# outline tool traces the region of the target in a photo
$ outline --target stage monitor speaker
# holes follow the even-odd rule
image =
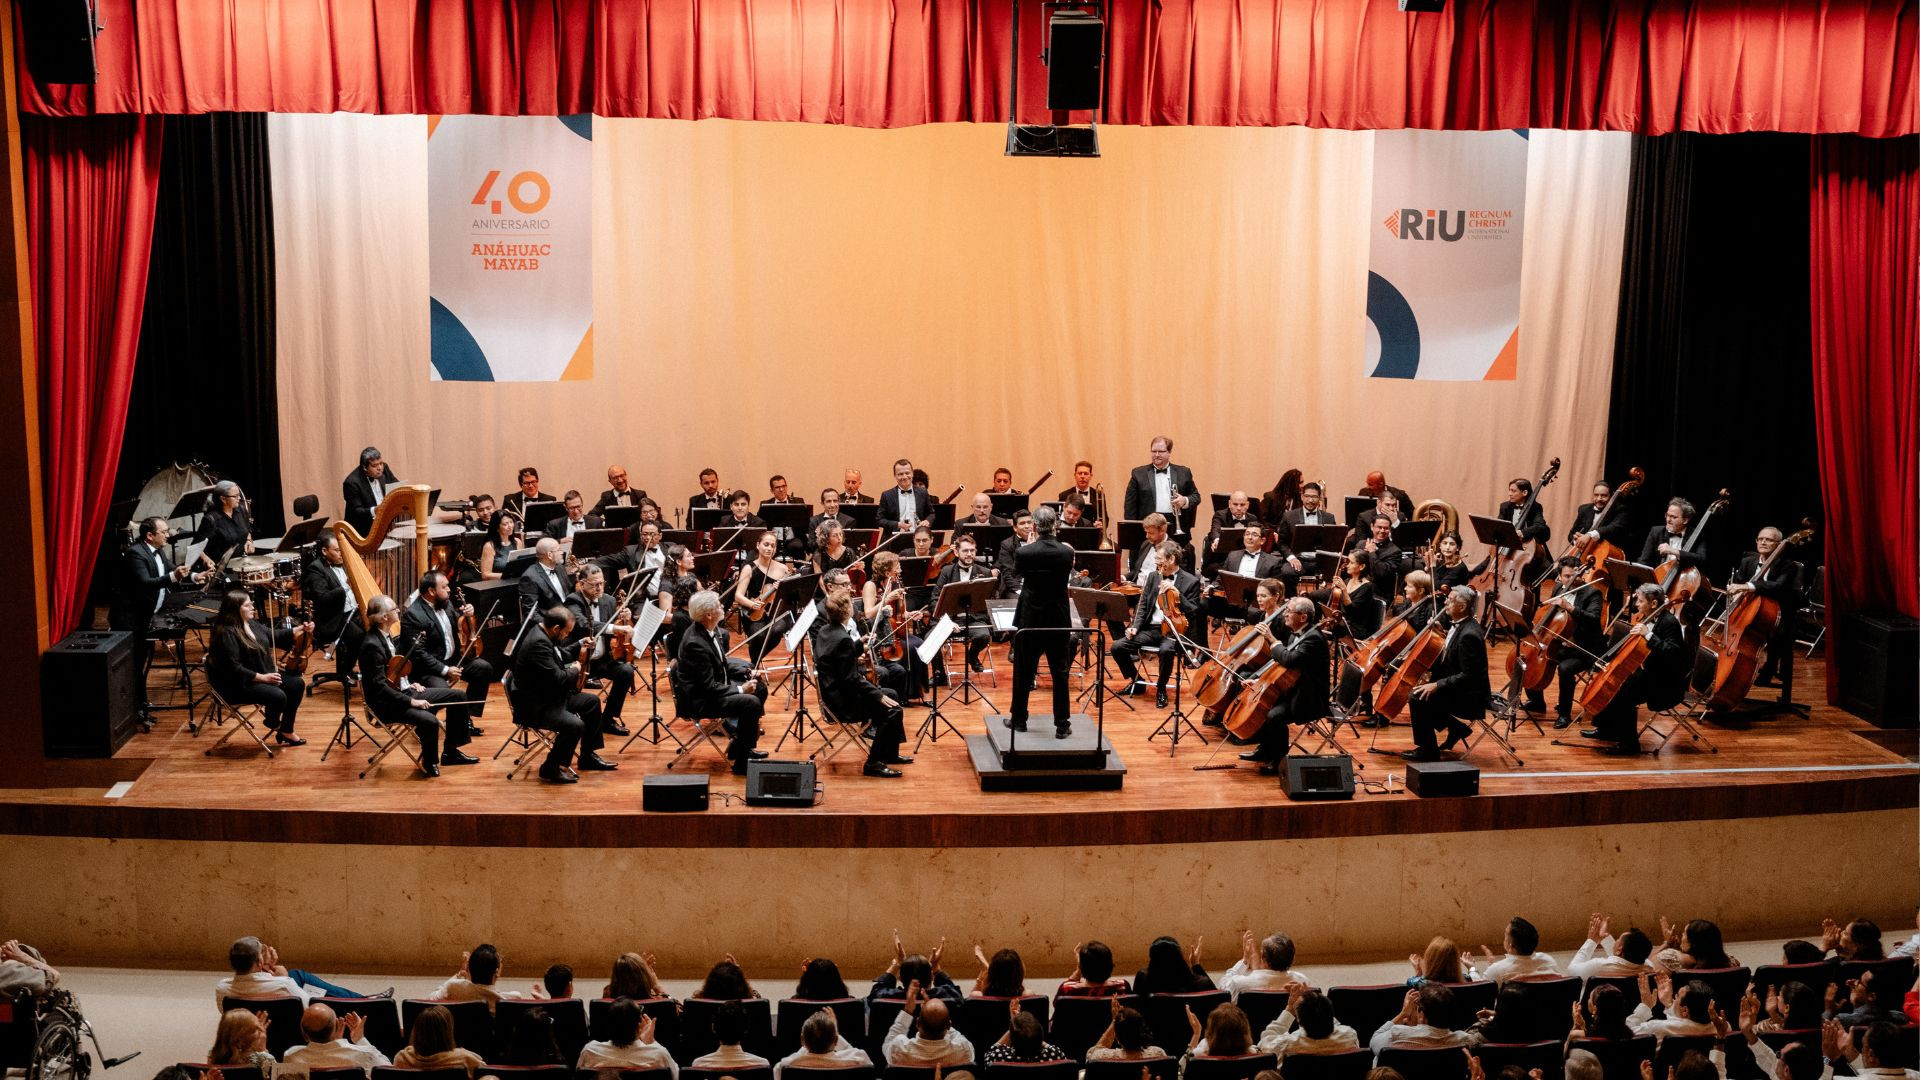
[[[1440,761],[1436,762],[1408,762],[1406,780],[1407,789],[1420,797],[1459,796],[1472,796],[1478,794],[1480,771],[1478,767],[1461,761]]]
[[[1052,14],[1049,24],[1049,41],[1047,57],[1047,107],[1052,110],[1096,110],[1100,107],[1102,76],[1104,24],[1097,15],[1079,11],[1062,11]]]
[[[94,16],[95,0],[31,0],[15,6],[20,15],[28,72],[35,81],[45,84],[93,84],[96,79],[95,36],[99,29]]]
[[[1878,612],[1847,614],[1828,641],[1830,665],[1840,684],[1839,706],[1880,727],[1914,727],[1920,720],[1920,685],[1913,674],[1920,669],[1920,621],[1902,615]]]
[[[745,801],[753,806],[812,806],[817,802],[816,766],[810,761],[752,760],[748,764]]]
[[[1346,755],[1286,756],[1281,777],[1282,789],[1291,800],[1318,800],[1353,799],[1355,792],[1352,758]]]
[[[643,779],[643,810],[672,812],[685,811],[703,811],[709,808],[709,777],[704,774],[668,774],[646,775]]]
[[[107,758],[117,752],[135,732],[143,696],[139,669],[131,634],[120,631],[79,630],[52,647],[42,658],[42,699],[44,752],[50,757]]]

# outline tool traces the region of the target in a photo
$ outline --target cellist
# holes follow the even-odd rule
[[[1778,678],[1786,692],[1782,699],[1791,699],[1792,657],[1797,641],[1795,614],[1805,601],[1800,584],[1802,569],[1797,561],[1774,554],[1784,539],[1780,529],[1767,525],[1756,535],[1755,552],[1747,553],[1731,575],[1727,589],[1729,606],[1740,596],[1750,592],[1777,602],[1780,609],[1779,624],[1767,644],[1767,658],[1755,680],[1755,685],[1769,686]],[[1768,558],[1773,558],[1772,566],[1767,565]]]
[[[1646,637],[1650,651],[1642,666],[1630,676],[1615,696],[1596,718],[1593,727],[1581,730],[1582,737],[1613,742],[1615,746],[1609,752],[1627,754],[1638,753],[1638,706],[1644,704],[1653,709],[1669,708],[1683,699],[1691,671],[1692,650],[1687,645],[1681,623],[1668,606],[1665,591],[1661,584],[1648,582],[1637,587],[1633,595],[1635,623],[1628,632]]]
[[[1433,578],[1423,569],[1408,572],[1403,584],[1406,600],[1395,607],[1391,614],[1393,619],[1404,621],[1410,634],[1417,634],[1427,626],[1439,609],[1432,596]],[[1354,713],[1361,717],[1360,725],[1370,727],[1387,727],[1392,722],[1374,710],[1371,689],[1361,690],[1364,673],[1358,665],[1350,661],[1344,663],[1335,699],[1351,711],[1357,699],[1360,707]],[[1406,647],[1404,643],[1394,649],[1395,656]],[[1390,662],[1393,656],[1380,657],[1383,662]],[[1383,625],[1377,633],[1391,629]]]
[[[1605,647],[1604,627],[1604,598],[1597,588],[1582,583],[1582,563],[1573,557],[1562,557],[1557,564],[1557,576],[1544,603],[1566,610],[1572,626],[1563,635],[1556,661],[1558,690],[1555,727],[1560,730],[1571,726],[1577,675],[1590,668]],[[1545,701],[1540,691],[1529,691],[1527,706],[1530,712],[1545,713]]]
[[[1432,761],[1464,739],[1472,730],[1465,720],[1483,718],[1491,694],[1484,631],[1469,615],[1477,595],[1470,586],[1458,586],[1447,594],[1441,622],[1447,627],[1443,651],[1431,670],[1429,680],[1413,688],[1409,708],[1417,748],[1405,756],[1409,761]],[[1447,732],[1446,742],[1436,745],[1436,733],[1444,728]]]
[[[1295,684],[1267,713],[1256,750],[1240,755],[1242,760],[1258,763],[1261,775],[1275,775],[1290,746],[1290,724],[1308,723],[1327,715],[1329,708],[1328,681],[1330,644],[1325,634],[1314,623],[1315,602],[1303,597],[1287,599],[1281,610],[1285,631],[1270,648],[1273,663],[1300,673]]]

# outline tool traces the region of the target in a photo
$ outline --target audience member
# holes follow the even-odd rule
[[[666,1069],[677,1079],[678,1067],[670,1053],[655,1041],[655,1022],[632,997],[623,995],[614,1000],[607,1013],[608,1040],[588,1042],[583,1049],[576,1064],[576,1072],[595,1071],[601,1080],[616,1080],[620,1070]]]
[[[1891,949],[1887,955],[1891,958],[1910,958],[1920,954],[1920,906],[1916,906],[1915,923],[1916,932],[1911,936]]]
[[[1739,966],[1739,962],[1725,951],[1720,928],[1709,920],[1693,919],[1679,931],[1662,916],[1660,923],[1663,945],[1653,963],[1655,967],[1669,971],[1681,969],[1719,969]]]
[[[989,1063],[1041,1063],[1067,1060],[1067,1056],[1057,1047],[1045,1041],[1043,1028],[1038,1016],[1020,1010],[1018,999],[1009,999],[1010,1021],[1008,1030],[985,1052],[984,1060]]]
[[[1805,1030],[1818,1028],[1824,1018],[1822,996],[1806,984],[1798,981],[1791,981],[1782,986],[1770,987],[1765,1004],[1766,1019],[1759,1021],[1759,1029],[1765,1031]]]
[[[454,1019],[451,1012],[443,1006],[435,1005],[424,1009],[415,1020],[409,1043],[393,1059],[397,1068],[426,1070],[447,1069],[465,1069],[470,1077],[485,1064],[480,1055],[456,1044]]]
[[[1585,979],[1597,976],[1634,976],[1652,973],[1653,968],[1646,962],[1652,952],[1652,941],[1639,928],[1629,928],[1616,941],[1610,934],[1610,916],[1596,913],[1590,916],[1586,938],[1568,966],[1567,974]]]
[[[874,1064],[868,1053],[851,1045],[838,1031],[836,1015],[829,1009],[822,1009],[813,1013],[803,1024],[800,1032],[801,1048],[774,1064],[774,1080],[780,1080],[786,1067],[795,1066],[812,1069],[869,1068]]]
[[[821,1001],[841,1000],[852,997],[834,961],[824,958],[811,958],[804,965],[792,997],[800,1000]]]
[[[1823,1047],[1830,1042],[1832,1049],[1825,1054],[1829,1061],[1847,1060],[1859,1080],[1920,1080],[1920,1071],[1898,1066],[1902,1053],[1901,1043],[1905,1037],[1899,1027],[1891,1022],[1881,1021],[1867,1027],[1862,1046],[1855,1055],[1851,1035],[1843,1025],[1837,1023],[1829,1024],[1823,1034]]]
[[[1604,1068],[1598,1057],[1588,1050],[1578,1049],[1567,1054],[1564,1064],[1564,1072],[1565,1080],[1604,1080]]]
[[[1380,1050],[1389,1045],[1417,1048],[1465,1047],[1477,1044],[1481,1039],[1476,1031],[1453,1029],[1454,1001],[1451,989],[1437,980],[1430,979],[1417,987],[1408,990],[1399,1013],[1376,1029],[1368,1043],[1377,1060]]]
[[[1651,1034],[1662,1040],[1668,1035],[1705,1036],[1715,1034],[1712,1021],[1713,999],[1711,989],[1705,982],[1690,981],[1675,995],[1672,976],[1662,972],[1655,987],[1646,975],[1639,978],[1641,1003],[1627,1019],[1628,1025],[1635,1035]],[[1656,1003],[1665,1010],[1668,1018],[1656,1020],[1651,1013]]]
[[[1627,1021],[1630,1014],[1626,997],[1617,986],[1603,985],[1595,989],[1588,997],[1583,1011],[1579,1002],[1574,1005],[1574,1023],[1569,1039],[1589,1038],[1593,1039],[1622,1040],[1631,1038],[1634,1034]]]
[[[1836,1021],[1850,1029],[1884,1021],[1900,1023],[1900,1015],[1889,1010],[1882,1004],[1873,988],[1874,972],[1866,970],[1859,978],[1846,980],[1842,983],[1830,983],[1825,990],[1825,1017]]]
[[[1122,1006],[1119,997],[1111,997],[1112,1015],[1109,1026],[1086,1054],[1086,1061],[1142,1059],[1162,1058],[1167,1056],[1164,1049],[1151,1043],[1152,1033],[1143,1016],[1138,1010]]]
[[[317,1002],[304,1009],[299,1027],[306,1043],[288,1049],[284,1056],[290,1062],[296,1060],[309,1070],[356,1068],[370,1076],[373,1067],[390,1065],[389,1059],[364,1038],[365,1018],[357,1012],[338,1017],[330,1006]]]
[[[1798,965],[1824,962],[1826,952],[1819,946],[1803,939],[1794,939],[1783,943],[1781,964]]]
[[[1483,977],[1499,983],[1515,978],[1523,978],[1558,974],[1557,963],[1550,954],[1538,951],[1539,931],[1526,919],[1515,915],[1509,922],[1503,936],[1503,956],[1495,960],[1490,949],[1483,946],[1482,951],[1489,962]]]
[[[216,1066],[240,1066],[259,1068],[263,1076],[272,1073],[276,1061],[267,1049],[266,1036],[270,1018],[264,1011],[256,1013],[241,1009],[224,1011],[217,1027],[215,1040],[206,1058],[208,1064]]]
[[[552,1018],[543,1008],[535,1007],[522,1012],[516,1020],[507,1040],[507,1047],[501,1065],[524,1067],[564,1064],[565,1060],[559,1048]]]
[[[997,949],[990,959],[976,942],[973,952],[981,967],[972,991],[972,996],[1018,998],[1025,994],[1023,964],[1018,951],[1008,948]]]
[[[461,969],[432,992],[427,998],[438,1001],[456,1001],[479,1000],[486,1002],[491,1013],[500,999],[520,1000],[523,996],[519,992],[497,989],[497,983],[503,959],[494,945],[483,943],[463,955]]]
[[[1499,988],[1492,1008],[1479,1011],[1472,1027],[1485,1041],[1500,1043],[1523,1043],[1531,1041],[1530,1032],[1529,1002],[1524,992],[1517,985],[1503,984]]]
[[[909,985],[918,981],[924,996],[958,1003],[965,996],[959,987],[940,967],[946,941],[933,950],[931,956],[906,953],[896,929],[893,939],[893,956],[886,970],[874,979],[868,995],[868,1000],[904,998]]]
[[[1390,1067],[1375,1066],[1366,1073],[1364,1080],[1406,1080],[1399,1071]]]
[[[1076,967],[1072,973],[1056,990],[1056,997],[1071,996],[1087,996],[1096,997],[1128,994],[1131,989],[1127,980],[1113,977],[1114,961],[1110,947],[1097,940],[1075,945]]]
[[[37,998],[42,997],[58,986],[59,974],[36,949],[15,940],[6,940],[0,947],[0,1000],[12,1001],[23,989]]]
[[[903,1010],[894,1020],[882,1043],[882,1055],[886,1066],[957,1066],[971,1064],[975,1055],[970,1040],[953,1028],[948,1003],[942,999],[924,997],[920,983],[916,980],[908,983]]]
[[[1885,958],[1879,926],[1869,920],[1856,918],[1843,927],[1830,919],[1822,920],[1822,947],[1832,959],[1848,961],[1877,961]]]
[[[754,990],[730,952],[711,968],[700,987],[693,996],[698,999],[717,1001],[734,1001],[760,998],[759,994]]]
[[[753,995],[749,993],[725,1000],[713,1013],[713,1032],[718,1045],[715,1050],[696,1058],[691,1064],[695,1068],[714,1070],[757,1068],[769,1066],[769,1061],[764,1057],[745,1051],[742,1047],[748,1028],[747,1015],[739,1000]],[[740,985],[746,986],[742,977]]]
[[[1229,992],[1236,1002],[1242,990],[1275,990],[1295,982],[1310,984],[1311,980],[1305,973],[1294,970],[1295,944],[1287,934],[1277,931],[1256,943],[1250,930],[1243,930],[1241,956],[1218,979],[1218,988]]]
[[[1161,936],[1149,945],[1147,966],[1137,973],[1133,981],[1134,992],[1143,996],[1158,993],[1180,993],[1213,990],[1215,985],[1199,961],[1204,938],[1197,938],[1190,950],[1183,951],[1178,941],[1170,936]]]
[[[366,996],[328,982],[308,972],[282,966],[276,949],[253,936],[245,936],[234,941],[229,950],[229,961],[233,974],[218,981],[215,988],[216,1009],[225,1011],[224,999],[230,996],[251,999],[279,997],[298,997],[305,1003],[321,997],[357,997]],[[391,988],[375,996],[391,997]]]
[[[1273,1053],[1282,1062],[1288,1054],[1320,1055],[1351,1051],[1360,1048],[1357,1034],[1351,1027],[1337,1022],[1330,1001],[1325,995],[1300,981],[1282,987],[1289,995],[1288,1005],[1260,1036],[1258,1046],[1260,1052]]]
[[[1240,1058],[1253,1052],[1253,1037],[1248,1019],[1238,1006],[1231,1004],[1220,1004],[1209,1013],[1203,1033],[1200,1022],[1189,1006],[1186,1011],[1190,1027],[1189,1057]]]
[[[1409,963],[1414,973],[1407,981],[1407,987],[1415,988],[1428,981],[1443,983],[1460,983],[1479,980],[1482,976],[1462,955],[1454,941],[1444,936],[1433,937],[1423,952],[1409,955]]]
[[[614,959],[609,980],[600,997],[607,999],[629,998],[638,1001],[667,997],[654,971],[652,954],[626,952]]]
[[[542,983],[535,989],[534,997],[552,1000],[566,1000],[574,997],[573,987],[574,973],[570,965],[562,963],[551,964],[543,977]]]

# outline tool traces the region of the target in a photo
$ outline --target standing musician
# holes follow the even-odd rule
[[[873,637],[874,620],[865,616],[860,599],[856,597],[849,577],[844,568],[825,572],[822,578],[823,597],[830,601],[837,596],[843,598],[848,606],[850,623],[846,624],[861,645],[862,651],[872,663],[879,684],[894,701],[905,701],[907,673],[904,665],[878,656],[870,647]],[[813,633],[818,634],[821,624],[817,622]]]
[[[995,469],[990,490],[994,493],[1005,494],[1012,492],[1012,475],[1009,468],[1003,466]]]
[[[1685,568],[1703,565],[1706,560],[1706,545],[1704,536],[1689,550],[1685,548],[1688,528],[1695,513],[1695,507],[1684,498],[1675,497],[1667,504],[1663,524],[1650,528],[1641,549],[1638,562],[1648,566],[1657,566],[1670,557],[1677,559],[1678,567]]]
[[[1072,734],[1069,685],[1072,648],[1071,616],[1068,604],[1068,581],[1073,569],[1073,550],[1057,539],[1058,518],[1052,510],[1043,506],[1029,517],[1034,539],[1015,550],[1011,570],[1022,580],[1013,625],[1020,631],[1014,641],[1014,683],[1009,721],[1015,731],[1027,730],[1029,696],[1037,680],[1040,657],[1045,656],[1052,685],[1053,713],[1056,739]]]
[[[841,501],[845,503],[874,503],[874,497],[861,493],[862,477],[861,469],[853,468],[847,468],[843,474],[844,489],[841,494]]]
[[[1143,585],[1132,623],[1126,630],[1123,638],[1111,646],[1110,653],[1129,685],[1118,693],[1132,697],[1143,692],[1145,684],[1140,678],[1135,657],[1149,649],[1158,652],[1158,679],[1156,685],[1156,707],[1165,708],[1168,702],[1166,688],[1182,646],[1166,628],[1167,617],[1157,600],[1163,591],[1171,590],[1178,595],[1179,608],[1188,620],[1188,630],[1180,636],[1192,641],[1206,641],[1204,595],[1199,578],[1179,566],[1180,545],[1166,541],[1156,554],[1158,564]]]
[[[776,621],[774,614],[777,604],[775,594],[777,583],[793,574],[791,567],[777,559],[778,541],[771,531],[761,534],[755,546],[753,557],[742,570],[733,594],[734,606],[739,609],[742,634],[747,638],[750,663],[757,668],[767,653],[793,623],[793,612],[782,612]]]
[[[537,611],[544,612],[563,604],[566,596],[571,590],[571,582],[562,563],[562,550],[559,542],[551,537],[542,537],[535,545],[535,562],[521,574],[517,587],[523,613]]]
[[[1436,542],[1431,572],[1434,587],[1442,591],[1449,591],[1456,586],[1468,584],[1475,572],[1464,560],[1462,539],[1458,531],[1449,531],[1439,536]]]
[[[711,467],[702,469],[698,476],[700,491],[688,499],[687,527],[692,528],[693,510],[698,509],[720,509],[725,507],[728,500],[722,495],[717,471]]]
[[[487,530],[487,538],[482,547],[480,565],[481,580],[497,580],[505,577],[501,565],[504,556],[511,552],[520,550],[526,546],[520,517],[511,511],[501,510],[493,515]]]
[[[627,471],[623,465],[609,465],[606,475],[609,488],[602,492],[592,510],[594,515],[602,515],[607,508],[613,506],[637,506],[648,496],[645,490],[632,488],[629,483]]]
[[[1184,536],[1184,512],[1198,501],[1200,496],[1189,467],[1170,463],[1173,444],[1169,437],[1160,435],[1150,441],[1150,463],[1132,469],[1123,504],[1127,520],[1143,519],[1149,514],[1157,512],[1164,515],[1175,536]]]
[[[543,497],[540,490],[540,479],[537,467],[527,466],[519,469],[516,476],[517,490],[507,495],[503,502],[503,508],[513,511],[525,520],[527,503],[541,501]],[[533,525],[540,526],[545,523],[536,521]]]
[[[914,481],[914,469],[909,459],[902,457],[893,464],[894,486],[881,494],[878,522],[882,531],[896,531],[909,530],[919,521],[928,515],[931,502],[927,487]]]
[[[1207,573],[1213,574],[1231,551],[1221,549],[1221,533],[1226,529],[1252,526],[1257,529],[1261,521],[1252,513],[1250,497],[1243,490],[1235,490],[1229,497],[1227,508],[1213,514],[1202,564]]]
[[[1611,753],[1638,753],[1638,706],[1643,705],[1656,710],[1673,707],[1683,699],[1690,675],[1694,650],[1688,646],[1681,623],[1668,606],[1664,587],[1650,581],[1637,587],[1633,594],[1635,622],[1629,632],[1646,637],[1650,651],[1642,666],[1628,678],[1613,699],[1594,719],[1594,726],[1580,731],[1581,737],[1614,742]]]
[[[679,639],[675,676],[676,693],[685,692],[679,708],[689,716],[722,717],[731,736],[728,751],[734,775],[746,775],[748,760],[767,758],[767,752],[756,749],[767,692],[763,673],[742,661],[726,659],[729,649],[727,632],[719,626],[724,609],[717,594],[704,589],[690,597],[688,608],[692,623]]]
[[[806,551],[810,556],[819,549],[821,526],[828,521],[833,521],[840,525],[843,530],[854,526],[854,519],[840,510],[841,494],[833,488],[826,488],[820,493],[821,503],[821,511],[810,518],[807,526]]]
[[[1257,511],[1262,520],[1271,528],[1284,533],[1287,513],[1301,506],[1301,499],[1303,475],[1300,469],[1294,468],[1283,473],[1270,490],[1262,495]]]
[[[567,550],[571,551],[573,537],[576,532],[604,528],[604,521],[598,514],[587,514],[582,494],[576,490],[569,490],[563,496],[562,505],[566,516],[548,523],[545,533],[560,541]]]
[[[1313,722],[1328,714],[1329,708],[1328,686],[1330,661],[1330,644],[1326,636],[1313,622],[1314,603],[1304,597],[1294,597],[1285,602],[1282,615],[1286,634],[1271,645],[1270,656],[1275,664],[1301,672],[1293,687],[1266,715],[1266,721],[1260,732],[1258,749],[1241,755],[1242,760],[1258,763],[1261,775],[1276,775],[1290,747],[1290,725]]]
[[[1357,494],[1378,500],[1384,494],[1392,493],[1401,507],[1410,507],[1416,505],[1409,495],[1404,489],[1389,485],[1382,471],[1375,470],[1368,473],[1364,485]]]
[[[254,704],[263,707],[265,727],[275,735],[275,743],[284,746],[302,746],[307,741],[293,733],[298,711],[305,692],[305,682],[300,674],[280,671],[274,653],[276,645],[274,631],[257,623],[255,606],[248,591],[237,589],[226,592],[213,623],[206,664],[208,683],[230,705]],[[315,627],[310,622],[298,628],[310,635]]]
[[[1779,606],[1779,622],[1767,645],[1767,658],[1755,678],[1755,685],[1768,686],[1778,680],[1785,689],[1782,700],[1791,699],[1792,659],[1797,642],[1796,614],[1806,601],[1800,585],[1802,570],[1798,561],[1777,556],[1763,578],[1759,576],[1760,568],[1782,543],[1783,535],[1777,527],[1766,526],[1757,533],[1754,551],[1745,555],[1730,577],[1727,589],[1729,605],[1745,593],[1756,593],[1762,598],[1774,600]]]
[[[1417,748],[1405,756],[1411,761],[1433,761],[1471,734],[1472,728],[1464,720],[1484,718],[1491,692],[1484,634],[1480,624],[1468,616],[1477,594],[1469,587],[1461,586],[1448,593],[1442,619],[1447,628],[1443,649],[1427,680],[1410,691],[1409,709]],[[1436,747],[1436,733],[1445,729],[1447,739]]]
[[[901,704],[863,676],[859,665],[864,644],[853,615],[849,590],[831,590],[823,608],[823,618],[814,639],[816,675],[822,702],[842,724],[862,724],[870,733],[868,755],[862,770],[864,775],[896,779],[904,774],[892,766],[912,763],[912,758],[901,754],[904,731]]]
[[[1613,488],[1603,480],[1592,485],[1590,502],[1580,506],[1568,535],[1568,543],[1572,544],[1584,538],[1591,540],[1604,539],[1618,547],[1624,552],[1631,549],[1627,515],[1618,513],[1603,523],[1601,528],[1596,530],[1594,524],[1611,500]]]
[[[492,663],[475,655],[460,664],[452,663],[461,656],[454,624],[458,619],[476,614],[471,603],[453,609],[449,581],[442,572],[429,570],[420,580],[418,594],[402,615],[398,641],[399,650],[410,658],[414,681],[424,687],[450,687],[454,682],[465,681],[464,700],[477,702],[466,711],[475,721],[484,711],[486,699],[498,676]]]
[[[873,633],[883,648],[897,640],[905,650],[901,662],[907,671],[903,687],[906,705],[915,704],[921,697],[927,684],[927,668],[915,654],[910,622],[900,617],[907,607],[906,591],[901,584],[901,567],[899,555],[884,550],[873,557],[871,574],[861,589],[861,608],[873,629]]]
[[[1226,555],[1218,564],[1218,570],[1244,577],[1277,580],[1283,564],[1279,556],[1262,551],[1266,531],[1259,522],[1246,526],[1242,547]],[[1221,620],[1242,618],[1242,611],[1229,606],[1224,597],[1209,597],[1208,606],[1210,615]]]
[[[659,588],[655,596],[655,602],[669,620],[668,627],[662,635],[663,641],[668,650],[676,655],[678,641],[691,622],[688,606],[692,596],[701,590],[702,584],[694,571],[695,561],[692,550],[683,545],[675,543],[664,545],[666,563]]]
[[[1093,485],[1093,465],[1085,459],[1075,462],[1073,469],[1073,486],[1060,491],[1057,499],[1064,504],[1073,496],[1078,496],[1084,504],[1084,524],[1094,527],[1103,527],[1107,520],[1107,509],[1103,490]]]
[[[1531,583],[1544,575],[1549,558],[1546,553],[1551,540],[1551,529],[1545,518],[1543,509],[1537,501],[1528,509],[1527,504],[1533,493],[1534,483],[1529,478],[1519,477],[1510,481],[1507,487],[1505,500],[1496,508],[1492,516],[1499,517],[1513,524],[1523,540],[1538,542],[1539,555],[1522,570],[1524,580]]]
[[[351,679],[357,663],[365,631],[356,599],[348,582],[338,534],[329,530],[321,533],[315,545],[319,557],[307,559],[301,578],[300,589],[302,599],[311,605],[315,629],[314,644],[336,663],[336,673],[344,680]]]
[[[1001,598],[1013,597],[1020,591],[1022,580],[1016,562],[1016,555],[1019,548],[1033,541],[1037,536],[1032,511],[1023,509],[1015,512],[1012,524],[1013,535],[1002,541],[993,560],[993,565],[999,572]]]
[[[619,601],[607,591],[604,571],[599,565],[590,565],[584,568],[565,604],[574,617],[575,632],[563,645],[563,651],[576,656],[582,643],[590,639],[596,640],[589,661],[589,677],[607,681],[608,691],[602,710],[602,730],[606,735],[623,736],[630,734],[621,719],[625,702],[634,685],[635,670],[632,664],[614,658],[610,646],[614,635],[630,632],[630,625],[623,630],[614,625]]]
[[[995,572],[977,560],[977,544],[972,534],[959,534],[954,541],[954,559],[940,570],[935,583],[938,588],[994,578]],[[991,632],[986,620],[977,613],[963,617],[956,629],[956,633],[964,636],[966,643],[966,660],[972,670],[978,672],[984,670],[980,657],[991,641]]]
[[[1572,725],[1572,708],[1576,693],[1576,677],[1591,667],[1596,656],[1605,651],[1604,598],[1596,587],[1583,587],[1582,562],[1573,558],[1561,558],[1557,564],[1557,576],[1544,603],[1560,607],[1568,611],[1572,626],[1557,658],[1557,699],[1555,729],[1564,729]],[[1529,691],[1527,704],[1530,711],[1544,713],[1544,696],[1538,691]]]
[[[1396,594],[1399,575],[1409,568],[1411,560],[1402,553],[1390,536],[1394,521],[1385,512],[1376,515],[1368,524],[1366,533],[1356,528],[1346,546],[1346,554],[1363,553],[1370,561],[1369,578],[1375,585],[1375,591],[1384,601]]]
[[[166,519],[157,516],[143,519],[140,524],[140,537],[121,554],[116,573],[115,598],[109,610],[109,628],[131,634],[136,670],[144,674],[151,655],[151,619],[162,609],[167,591],[186,588],[207,576],[192,577],[188,567],[175,567],[169,551],[169,527]],[[149,727],[153,724],[152,702],[144,702],[140,711],[141,723]]]
[[[345,509],[343,515],[345,521],[363,536],[370,530],[374,511],[384,499],[388,491],[400,482],[385,463],[378,448],[369,446],[361,451],[358,467],[343,479],[342,490]]]
[[[251,530],[250,511],[240,487],[231,480],[222,480],[215,485],[192,539],[207,542],[201,557],[208,566],[220,566],[228,557],[254,554]]]
[[[992,500],[987,492],[978,492],[971,501],[971,513],[965,518],[960,520],[959,524],[970,523],[985,526],[1004,526],[1009,524],[1008,520],[993,513]]]
[[[660,571],[645,584],[638,595],[650,599],[656,596],[662,584],[667,562],[666,554],[661,545],[662,531],[657,521],[641,523],[638,527],[636,543],[627,545],[618,553],[600,558],[597,562],[617,584],[630,575],[652,568]]]
[[[393,639],[400,631],[402,616],[397,602],[382,593],[368,600],[369,632],[364,635],[357,654],[363,696],[368,708],[380,722],[391,727],[404,724],[414,727],[421,748],[420,769],[427,777],[437,777],[441,766],[475,764],[479,760],[459,749],[470,741],[469,705],[450,705],[436,714],[430,705],[465,700],[459,691],[445,686],[426,688],[405,675],[389,680],[389,662],[396,656]],[[443,748],[439,735],[444,726],[446,736]]]
[[[835,570],[843,570],[857,562],[860,557],[847,546],[845,534],[846,526],[836,517],[821,521],[814,529],[814,550],[811,561],[815,571],[823,574]]]
[[[537,772],[543,782],[558,784],[577,783],[577,771],[569,766],[577,748],[578,771],[613,770],[619,766],[600,757],[597,752],[603,744],[602,723],[599,700],[595,695],[578,690],[580,679],[576,651],[568,654],[563,644],[573,636],[574,620],[571,610],[558,604],[542,610],[539,627],[523,634],[513,655],[509,700],[516,724],[555,732],[553,748]]]

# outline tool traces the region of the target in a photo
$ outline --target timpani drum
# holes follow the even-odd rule
[[[271,585],[275,577],[275,558],[270,555],[252,555],[232,558],[226,561],[223,567],[227,579],[246,587]]]

